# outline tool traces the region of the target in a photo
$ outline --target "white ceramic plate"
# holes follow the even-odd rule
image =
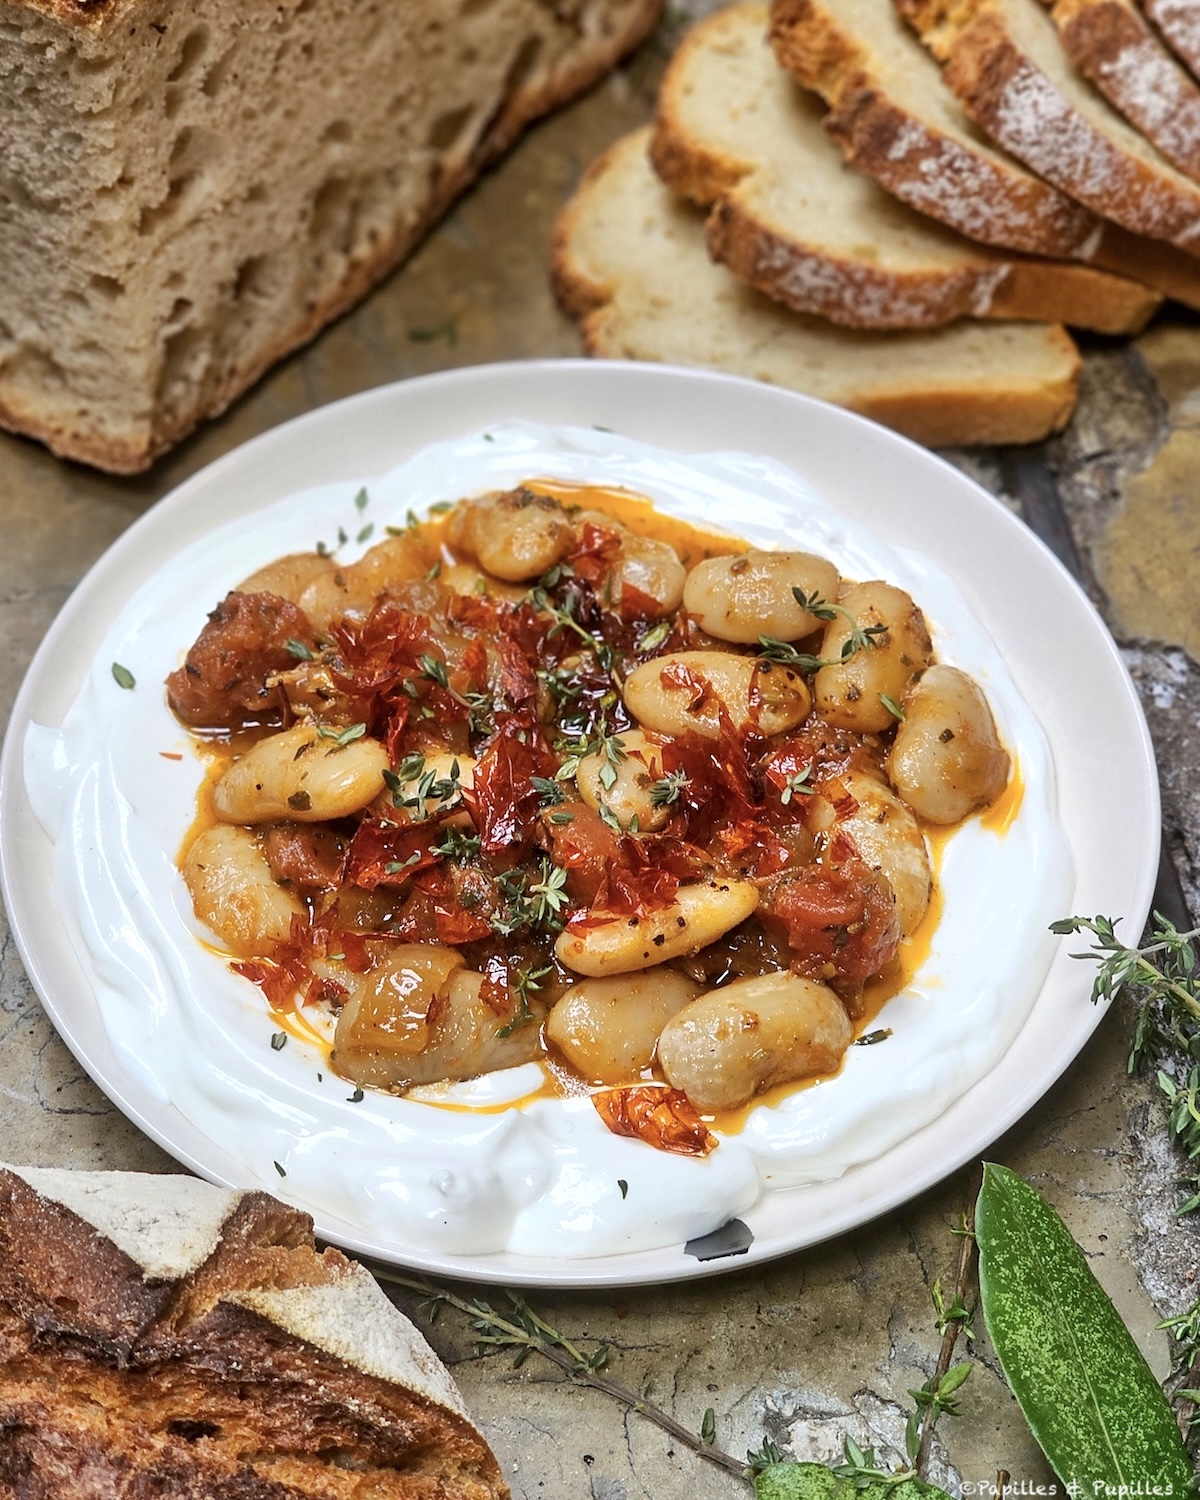
[[[111,625],[130,598],[182,549],[292,493],[389,471],[427,445],[516,418],[557,426],[598,426],[684,454],[731,450],[777,460],[884,542],[923,554],[959,584],[980,626],[995,642],[1052,744],[1060,816],[1077,868],[1070,910],[1120,915],[1138,932],[1148,910],[1157,862],[1159,811],[1154,761],[1139,705],[1108,634],[1073,581],[1017,520],[956,470],[887,431],[833,408],[764,386],[696,372],[620,364],[541,362],[457,371],[374,391],[300,418],[220,460],[161,502],[106,554],[71,597],[35,659],[14,710],[0,771],[0,875],[14,933],[28,970],[56,1025],[86,1070],[129,1117],[179,1159],[214,1182],[247,1186],[241,1162],[152,1091],[111,1046],[91,985],[51,895],[51,847],[27,799],[20,760],[27,727],[61,723]],[[1100,1013],[1088,1003],[1090,973],[1059,951],[1021,1032],[993,1071],[921,1131],[834,1181],[767,1193],[742,1216],[755,1238],[740,1258],[699,1261],[679,1247],[573,1260],[506,1253],[452,1256],[423,1250],[317,1211],[317,1232],[350,1250],[445,1275],[512,1283],[590,1286],[653,1282],[706,1274],[783,1254],[846,1230],[914,1196],[986,1148],[1054,1083],[1093,1031]]]

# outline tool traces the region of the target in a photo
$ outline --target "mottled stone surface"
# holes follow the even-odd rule
[[[0,436],[0,708],[6,717],[23,671],[60,604],[91,562],[162,493],[236,444],[315,405],[403,376],[457,364],[578,352],[573,330],[548,297],[543,265],[552,214],[594,153],[647,115],[667,36],[575,108],[540,128],[453,213],[404,271],[145,477],[123,482],[60,463],[32,444]],[[910,1389],[928,1377],[937,1353],[929,1287],[952,1278],[964,1184],[952,1181],[876,1224],[770,1267],[676,1287],[535,1299],[564,1333],[611,1343],[614,1377],[643,1389],[694,1431],[711,1405],[720,1446],[739,1455],[766,1433],[798,1456],[836,1457],[844,1431],[889,1450],[900,1440]],[[1200,667],[1196,667],[1200,509],[1188,482],[1200,418],[1200,330],[1180,324],[1154,328],[1135,349],[1109,343],[1089,354],[1082,405],[1070,431],[1039,454],[1058,483],[1094,597],[1124,641],[1160,753],[1167,825],[1194,908],[1200,910]],[[994,1147],[994,1155],[1033,1179],[1060,1209],[1160,1375],[1167,1371],[1168,1348],[1155,1323],[1194,1295],[1197,1232],[1174,1219],[1173,1161],[1165,1145],[1160,1108],[1147,1084],[1124,1076],[1127,1017],[1111,1016],[1052,1095]],[[507,1356],[478,1357],[460,1315],[448,1310],[431,1330],[500,1453],[518,1496],[579,1500],[716,1500],[747,1494],[744,1483],[706,1464],[600,1394],[565,1385],[536,1358],[515,1372]],[[0,1154],[29,1163],[164,1170],[172,1163],[103,1099],[51,1031],[5,930],[0,948]],[[1032,1484],[1050,1477],[989,1352],[982,1344],[959,1419],[943,1421],[935,1478],[989,1481],[999,1467]],[[1021,509],[1004,455],[954,455],[972,475]]]

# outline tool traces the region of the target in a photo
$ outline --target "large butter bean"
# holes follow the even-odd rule
[[[205,831],[192,843],[181,865],[197,919],[213,931],[232,954],[242,958],[269,954],[273,945],[289,939],[292,917],[308,915],[299,898],[276,882],[254,835],[245,828],[220,825]]]
[[[836,600],[839,583],[838,570],[826,559],[802,552],[751,552],[714,558],[699,563],[688,576],[683,595],[684,606],[706,633],[724,641],[755,645],[762,634],[787,642],[799,640],[821,628],[822,622],[798,603],[794,590],[829,601]]]
[[[652,601],[653,609],[645,608],[652,617],[671,614],[678,608],[683,598],[686,576],[686,571],[673,547],[666,543],[626,533],[611,575],[613,602],[619,607],[623,600],[623,591],[627,586],[644,600]]]
[[[237,586],[237,592],[249,593],[268,592],[299,605],[307,590],[319,580],[326,579],[338,569],[331,558],[311,552],[284,556],[260,568]]]
[[[593,1083],[622,1084],[634,1082],[653,1059],[658,1037],[667,1021],[698,994],[701,986],[676,972],[660,969],[606,979],[588,979],[574,986],[555,1005],[546,1022],[545,1034],[583,1078]]]
[[[577,531],[558,502],[522,487],[509,492],[492,494],[462,503],[450,516],[448,534],[451,545],[474,557],[487,572],[506,582],[533,581],[562,559],[575,545]]]
[[[462,956],[455,949],[433,944],[403,944],[386,949],[381,960],[365,973],[330,966],[328,975],[349,990],[349,996],[339,1013],[334,1040],[334,1060],[339,1071],[354,1081],[376,1087],[389,1087],[406,1078],[414,1057],[428,1047],[437,1010],[443,1007],[452,976],[464,967]]]
[[[343,745],[320,735],[315,725],[303,724],[261,740],[231,766],[214,788],[213,805],[218,817],[229,823],[253,824],[289,819],[302,822],[319,821],[346,816],[367,806],[383,790],[388,757],[381,743],[365,737]]]
[[[719,708],[723,705],[735,729],[757,726],[766,736],[782,733],[799,725],[808,715],[812,700],[803,679],[791,669],[752,657],[717,651],[686,651],[655,658],[638,666],[626,679],[623,696],[628,709],[645,729],[674,737],[691,731],[714,738],[719,732]]]
[[[838,996],[825,986],[786,972],[742,980],[703,995],[681,1010],[666,1024],[659,1040],[658,1059],[671,1086],[681,1089],[698,1109],[704,1112],[739,1107],[769,1086],[830,1072],[836,1067],[853,1037],[850,1023]]]
[[[614,762],[606,752],[585,756],[579,763],[576,778],[582,800],[597,813],[607,807],[626,831],[636,817],[638,830],[643,832],[661,829],[670,817],[670,807],[654,805],[651,794],[654,783],[662,777],[662,750],[639,731],[631,730],[614,737],[624,754],[624,759]]]
[[[354,1081],[376,1087],[398,1089],[420,1084],[462,1080],[529,1061],[540,1053],[540,1029],[535,1019],[502,1035],[507,1021],[482,999],[483,975],[461,967],[460,955],[453,953],[458,966],[451,966],[440,981],[432,981],[400,998],[398,1004],[363,1002],[368,1008],[349,1015],[353,1000],[344,1007],[335,1036],[334,1062],[340,1073]],[[415,1015],[424,1000],[426,1007],[414,1027],[407,1019],[387,1031],[389,1013],[404,1018]],[[401,1037],[403,1045],[393,1045],[392,1035]]]
[[[968,675],[955,668],[941,665],[929,668],[904,701],[905,719],[899,729],[886,767],[895,789],[917,816],[938,824],[952,824],[996,799],[1007,783],[1010,763],[983,692]]]
[[[575,972],[594,978],[643,970],[675,957],[699,951],[747,918],[758,906],[759,891],[748,882],[732,881],[681,886],[674,904],[640,918],[619,915],[577,934],[565,930],[556,941],[555,952],[561,963]]]
[[[932,887],[932,869],[924,837],[915,817],[887,785],[864,773],[846,772],[841,777],[843,785],[857,805],[857,810],[837,825],[850,834],[867,864],[883,873],[896,896],[896,910],[902,936],[908,936],[918,926],[928,908]]]
[[[884,695],[900,706],[913,679],[930,663],[932,648],[924,617],[907,592],[882,582],[872,581],[842,587],[840,602],[860,628],[885,627],[870,638],[872,643],[841,662],[841,651],[850,637],[852,626],[841,614],[827,626],[821,648],[822,657],[835,663],[819,669],[814,680],[814,696],[818,715],[835,726],[862,732],[880,732],[896,724],[895,717],[882,701]]]

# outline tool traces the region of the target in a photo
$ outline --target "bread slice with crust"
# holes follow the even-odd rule
[[[945,66],[945,78],[974,120],[1004,147],[1053,184],[1133,232],[1161,238],[1200,256],[1200,186],[1172,165],[1079,76],[1061,44],[1055,26],[1037,0],[895,0],[898,7]]]
[[[1139,237],[1096,215],[1031,172],[986,139],[943,80],[940,69],[899,16],[891,0],[773,0],[770,36],[777,55],[803,85],[820,93],[831,107],[824,124],[851,164],[874,177],[896,197],[972,239],[1028,253],[1076,258],[1141,282],[1193,308],[1200,309],[1200,262],[1163,241]]]
[[[1187,176],[1200,181],[1200,87],[1161,42],[1150,25],[1129,0],[1054,0],[1051,15],[1068,55],[1080,70],[1123,116]]]
[[[702,213],[670,191],[655,174],[648,159],[649,129],[624,137],[592,166],[556,223],[552,268],[556,291],[565,309],[580,320],[585,347],[592,355],[706,367],[771,383],[842,405],[933,446],[1034,441],[1064,426],[1075,404],[1079,366],[1077,350],[1061,328],[1035,324],[963,322],[923,333],[863,333],[788,311],[737,280],[706,255]]]
[[[1195,76],[1200,77],[1200,10],[1194,0],[1141,0],[1143,8],[1172,49],[1185,63]]]
[[[1085,259],[1102,226],[1098,216],[1042,179],[988,141],[966,115],[935,62],[895,10],[891,0],[773,0],[769,35],[779,61],[806,87],[819,93],[830,108],[824,125],[853,166],[875,177],[894,196],[972,239],[1036,255]]]
[[[507,1500],[509,1493],[489,1447],[466,1415],[460,1395],[434,1354],[364,1269],[332,1250],[316,1253],[310,1219],[262,1193],[229,1193],[192,1178],[0,1167],[0,1492],[81,1500],[103,1495],[169,1495],[209,1500],[470,1500]]]
[[[792,308],[854,328],[929,328],[966,316],[1063,323],[1115,334],[1140,330],[1162,300],[1136,283],[1072,263],[1014,256],[965,240],[892,197],[874,179],[848,167],[822,127],[824,107],[779,66],[766,37],[767,7],[753,0],[741,0],[695,25],[668,66],[660,91],[651,157],[667,186],[712,211],[706,228],[710,253],[741,279]]]

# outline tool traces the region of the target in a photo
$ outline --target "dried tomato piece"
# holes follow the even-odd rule
[[[415,824],[395,824],[365,817],[355,833],[346,856],[344,880],[363,889],[373,889],[380,885],[402,885],[420,870],[435,864],[438,858],[431,846],[438,842],[442,831],[440,821]]]
[[[268,828],[263,840],[263,851],[275,880],[310,890],[329,890],[337,885],[348,840],[329,827],[287,823]]]
[[[565,559],[575,576],[596,589],[602,585],[616,562],[621,549],[621,538],[619,532],[598,525],[589,521],[582,527],[579,544]]]
[[[245,725],[283,717],[286,706],[283,691],[269,680],[296,665],[287,643],[292,639],[311,651],[316,639],[306,615],[292,602],[270,593],[245,594],[234,591],[215,607],[181,667],[166,678],[169,705],[180,720],[191,727],[237,729]]]
[[[567,872],[566,891],[573,901],[587,905],[592,905],[605,881],[608,868],[617,858],[620,837],[591,808],[581,802],[570,806],[571,821],[555,824],[545,817],[540,822],[539,839],[550,854],[553,863]]]
[[[720,1144],[683,1091],[647,1084],[641,1084],[623,1088],[603,1091],[592,1095],[593,1104],[608,1129],[614,1134],[639,1139],[660,1151],[705,1158]]]
[[[463,793],[479,834],[483,852],[489,855],[505,854],[515,861],[532,846],[541,796],[531,782],[532,777],[554,779],[560,764],[531,714],[510,716],[496,733],[474,768],[472,788]]]
[[[896,954],[900,936],[895,897],[885,877],[864,862],[849,837],[839,833],[821,861],[782,876],[765,894],[759,911],[782,922],[799,969],[815,977],[860,982],[879,972]]]

